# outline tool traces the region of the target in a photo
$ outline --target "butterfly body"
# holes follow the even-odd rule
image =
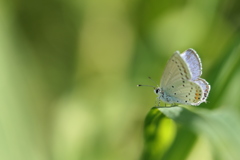
[[[195,50],[189,49],[180,54],[177,50],[173,55],[168,62],[164,72],[161,80],[160,87],[158,87],[153,91],[158,95],[158,99],[166,103],[173,104],[177,104],[198,105],[206,101],[210,90],[210,86],[207,81],[201,78],[200,77],[202,73],[202,65],[199,57]]]
[[[177,102],[178,100],[173,96],[165,91],[163,91],[163,89],[159,87],[155,89],[154,92],[159,96],[158,99],[166,103],[168,103],[172,104]]]

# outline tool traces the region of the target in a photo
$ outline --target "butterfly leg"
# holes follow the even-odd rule
[[[157,97],[155,102],[155,106],[159,107],[160,105],[160,101],[158,97]]]
[[[171,106],[171,107],[178,106],[176,103],[172,103]]]
[[[158,99],[156,97],[155,104],[156,108],[158,105]]]

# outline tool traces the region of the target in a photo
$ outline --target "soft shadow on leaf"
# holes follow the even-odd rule
[[[240,147],[240,127],[238,123],[235,123],[240,121],[239,117],[233,112],[225,110],[218,110],[216,111],[203,109],[192,107],[188,109],[182,107],[176,106],[174,107],[153,107],[150,111],[146,119],[145,128],[145,141],[146,139],[144,154],[143,159],[153,160],[158,159],[163,159],[172,160],[177,159],[179,160],[184,159],[188,156],[195,141],[198,135],[202,135],[210,142],[213,152],[213,157],[216,159],[238,159],[240,155],[238,148]],[[171,143],[167,147],[163,148],[163,146],[159,147],[157,143],[153,141],[156,140],[158,135],[154,130],[150,133],[146,130],[150,125],[154,125],[157,128],[166,117],[174,121],[177,127],[177,133],[174,140],[168,142]],[[157,147],[161,154],[155,155],[150,152],[154,147],[155,151]],[[149,139],[149,137],[154,137],[153,139]],[[156,112],[157,109],[160,112]]]
[[[175,132],[175,126],[172,121],[166,117],[156,108],[152,108],[149,112],[145,120],[144,132],[145,144],[144,150],[142,156],[141,160],[150,160],[159,159],[170,145],[173,139]]]

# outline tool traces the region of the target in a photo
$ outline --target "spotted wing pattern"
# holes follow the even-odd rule
[[[196,52],[192,49],[188,49],[187,51],[183,52],[183,54],[180,54],[177,50],[168,62],[164,72],[161,80],[160,87],[162,89],[163,93],[167,95],[169,99],[164,99],[165,102],[174,103],[178,103],[192,105],[198,105],[206,101],[208,94],[210,90],[210,86],[207,82],[206,80],[200,78],[202,71],[201,62]]]

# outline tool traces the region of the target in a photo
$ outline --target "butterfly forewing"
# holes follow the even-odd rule
[[[170,84],[173,84],[181,80],[185,79],[189,79],[191,77],[190,72],[187,67],[186,65],[180,56],[180,54],[177,50],[169,60],[162,76],[161,82],[160,85],[162,87],[167,87],[172,85]]]
[[[191,78],[190,72],[186,64],[182,58],[181,57],[179,51],[175,52],[173,56],[172,56],[168,62],[164,72],[161,80],[160,87],[168,88],[169,87],[176,83],[180,83],[184,80],[187,80]]]

